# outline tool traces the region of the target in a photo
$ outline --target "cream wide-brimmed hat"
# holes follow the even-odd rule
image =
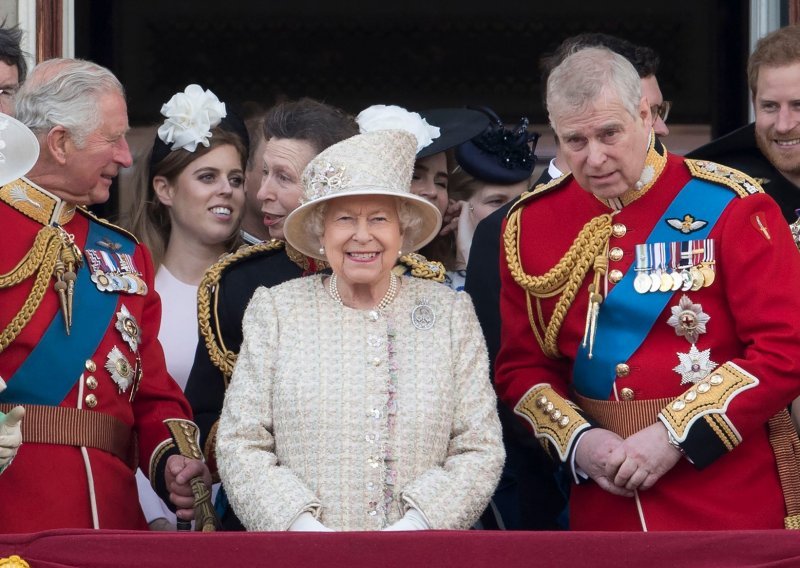
[[[27,174],[35,164],[38,158],[40,149],[37,138],[31,130],[21,122],[10,116],[0,113],[0,186],[4,185]]]
[[[409,248],[408,252],[416,251],[432,240],[440,230],[441,215],[437,207],[425,199],[411,193],[410,187],[418,145],[418,137],[407,130],[387,129],[359,134],[329,147],[317,156],[306,166],[302,178],[304,193],[302,204],[287,217],[284,226],[284,235],[291,246],[307,256],[323,260],[318,236],[313,234],[309,222],[313,210],[322,204],[340,197],[387,195],[403,200],[421,220],[421,224],[411,239],[404,234],[404,246]]]

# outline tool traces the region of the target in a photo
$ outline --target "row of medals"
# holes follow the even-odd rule
[[[685,291],[697,291],[704,287],[710,286],[714,281],[716,276],[714,264],[714,260],[701,262],[697,264],[674,267],[669,271],[661,268],[655,268],[648,266],[644,268],[634,268],[638,273],[633,282],[635,291],[641,294],[656,292]],[[703,253],[703,249],[690,251],[693,253]]]

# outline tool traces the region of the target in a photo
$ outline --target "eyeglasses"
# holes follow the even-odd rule
[[[650,110],[653,118],[653,122],[656,122],[656,117],[660,117],[662,121],[666,122],[672,107],[672,101],[665,100],[661,104],[655,105],[651,105]]]

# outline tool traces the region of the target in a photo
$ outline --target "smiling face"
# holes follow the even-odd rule
[[[763,67],[759,69],[754,98],[755,116],[755,134],[758,147],[771,163],[788,179],[800,187],[800,62],[789,65],[776,67]]]
[[[324,216],[323,231],[320,241],[325,250],[325,256],[341,285],[349,287],[366,286],[375,289],[386,286],[402,245],[402,233],[395,198],[388,196],[352,196],[333,199],[327,205]]]
[[[110,187],[120,168],[129,167],[132,163],[132,158],[125,136],[128,129],[127,110],[125,100],[119,93],[109,92],[99,96],[98,101],[99,127],[85,138],[82,145],[78,146],[72,136],[67,137],[64,147],[64,167],[60,187],[54,187],[51,191],[68,202],[83,205],[102,203],[108,200]]]
[[[447,168],[446,154],[441,152],[430,156],[416,160],[411,184],[411,192],[429,201],[435,205],[443,216],[448,206],[448,195],[447,191],[449,179]]]
[[[564,112],[552,118],[563,156],[579,185],[599,198],[609,199],[620,196],[635,186],[643,171],[651,122],[649,106],[645,98],[641,99],[636,117],[630,115],[615,92],[604,92],[585,108],[575,112]]]
[[[299,206],[303,191],[301,180],[303,169],[318,152],[311,144],[303,140],[272,138],[266,143],[263,155],[263,169],[261,183],[257,196],[262,204],[263,222],[272,238],[284,239],[283,227],[286,216]]]
[[[188,164],[171,184],[160,175],[153,179],[158,197],[169,209],[171,224],[171,239],[184,236],[209,246],[224,244],[238,228],[244,205],[244,177],[240,155],[234,146],[227,144],[217,147]]]

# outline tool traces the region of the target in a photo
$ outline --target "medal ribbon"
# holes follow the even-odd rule
[[[672,292],[645,294],[636,293],[633,286],[636,271],[628,270],[622,280],[616,284],[603,302],[598,319],[592,360],[588,358],[587,349],[579,346],[573,368],[573,386],[578,393],[588,398],[608,400],[616,377],[616,365],[629,359],[637,350],[672,297]],[[683,218],[687,211],[693,211],[696,218],[708,220],[708,224],[691,235],[701,238],[706,238],[727,206],[737,195],[729,189],[703,180],[693,179],[683,187],[658,221],[647,239],[648,243],[673,241],[678,233],[665,220],[672,218]]]
[[[84,370],[85,361],[93,355],[109,328],[109,323],[115,314],[119,296],[115,294],[99,293],[90,277],[90,267],[85,263],[78,271],[75,285],[73,317],[70,335],[66,335],[62,312],[57,308],[53,319],[40,340],[22,364],[7,381],[8,388],[0,394],[0,402],[16,404],[34,404],[56,406],[62,402]],[[131,252],[135,250],[135,243],[110,229],[90,221],[87,242],[95,242],[104,237],[114,241],[122,241],[125,248]]]

